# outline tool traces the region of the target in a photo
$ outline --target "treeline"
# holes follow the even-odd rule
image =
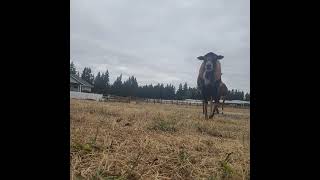
[[[83,70],[81,74],[77,71],[75,66],[73,62],[71,62],[70,67],[70,73],[78,76],[85,80],[94,86],[92,90],[93,93],[106,94],[111,94],[121,96],[134,96],[143,98],[160,99],[175,99],[179,100],[188,99],[201,99],[201,95],[197,88],[192,87],[188,87],[187,83],[181,84],[180,82],[178,89],[176,90],[175,86],[171,84],[163,84],[149,85],[139,86],[136,77],[132,76],[127,79],[123,81],[122,74],[116,78],[116,80],[112,83],[110,83],[108,70],[105,72],[99,72],[95,77],[90,68],[86,67]],[[250,93],[243,94],[245,92],[233,89],[228,92],[227,100],[250,100]]]

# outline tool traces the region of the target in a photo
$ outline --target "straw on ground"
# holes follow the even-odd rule
[[[196,179],[249,179],[250,168],[249,135],[250,114],[249,109],[239,109],[228,107],[224,110],[225,114],[216,116],[211,120],[204,120],[201,107],[186,107],[177,105],[157,104],[147,104],[99,102],[72,99],[70,104],[71,110],[70,118],[71,126],[71,179]]]

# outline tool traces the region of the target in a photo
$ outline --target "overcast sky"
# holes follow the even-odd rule
[[[104,72],[109,69],[111,84],[122,72],[124,81],[130,74],[137,78],[139,85],[162,83],[171,83],[177,87],[180,83],[187,82],[189,86],[195,87],[198,73],[201,62],[195,58],[211,51],[226,58],[221,60],[222,72],[222,79],[230,89],[239,89],[249,93],[250,85],[250,0],[244,0],[118,0],[71,0],[71,18],[70,31],[71,49],[71,60],[81,72],[84,67],[90,67],[96,76],[98,71]]]

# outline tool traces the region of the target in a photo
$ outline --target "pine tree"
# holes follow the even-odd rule
[[[104,75],[104,77],[103,81],[105,85],[106,89],[105,89],[107,92],[110,86],[109,79],[109,74],[108,69]]]
[[[97,93],[101,93],[102,89],[102,81],[100,72],[99,71],[96,77],[95,76],[94,85],[93,92]]]
[[[82,73],[81,78],[91,84],[93,84],[94,79],[94,75],[92,73],[90,68],[86,67],[85,67]]]
[[[132,96],[137,96],[138,86],[139,88],[138,83],[135,77],[133,75],[132,78]]]
[[[241,95],[241,100],[244,100],[245,98],[244,92],[242,90]]]
[[[182,97],[183,99],[187,99],[188,97],[188,87],[186,82],[185,81],[183,88]]]
[[[176,99],[181,100],[182,100],[183,96],[183,90],[182,85],[180,82],[179,87],[176,94]]]
[[[251,94],[247,93],[245,95],[245,101],[250,101],[250,95]]]
[[[113,94],[118,95],[123,95],[122,84],[122,73],[119,77],[118,76],[112,86],[111,90]]]
[[[70,67],[70,74],[75,75],[77,74],[76,68],[73,62],[71,62]]]

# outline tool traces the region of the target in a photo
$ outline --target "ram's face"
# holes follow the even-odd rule
[[[223,58],[224,58],[224,56],[213,54],[215,53],[209,52],[211,53],[208,53],[204,56],[199,56],[198,58],[199,60],[203,60],[205,65],[205,70],[208,71],[212,71],[214,68],[215,63],[216,65],[217,60],[219,60]]]
[[[208,71],[212,71],[215,63],[213,59],[207,59],[209,60],[205,60],[205,70]]]

